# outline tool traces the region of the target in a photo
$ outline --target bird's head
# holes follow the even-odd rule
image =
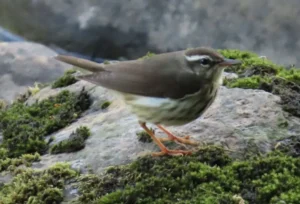
[[[215,50],[209,48],[205,48],[201,47],[199,48],[189,49],[185,51],[184,55],[186,63],[191,70],[200,77],[202,77],[210,81],[212,80],[214,81],[219,80],[221,76],[224,69],[225,68],[229,66],[237,65],[241,64],[241,61],[237,60],[229,59],[225,58],[219,53]]]

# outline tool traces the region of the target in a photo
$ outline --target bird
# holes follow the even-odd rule
[[[160,152],[153,152],[152,156],[160,156],[167,155],[171,156],[186,155],[191,155],[193,150],[171,149],[167,148],[163,143],[165,141],[174,141],[181,144],[198,145],[197,141],[191,140],[189,136],[183,137],[176,136],[166,129],[166,127],[173,126],[180,126],[192,122],[204,114],[214,101],[217,95],[219,88],[222,83],[222,74],[225,68],[243,63],[239,60],[226,58],[215,49],[208,47],[196,47],[182,50],[155,54],[149,57],[141,58],[113,63],[97,63],[89,60],[67,55],[56,55],[55,59],[68,64],[81,68],[90,72],[89,74],[77,76],[77,78],[111,90],[120,94],[125,102],[130,108],[132,113],[137,116],[139,125],[150,135],[152,139],[160,148]],[[150,130],[146,123],[155,125],[167,135],[167,138],[158,138],[151,129]]]

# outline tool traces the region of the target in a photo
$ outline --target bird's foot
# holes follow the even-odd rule
[[[162,156],[166,155],[173,156],[179,156],[190,155],[194,152],[190,151],[180,150],[170,150],[166,148],[165,150],[164,148],[164,150],[160,152],[156,152],[152,153],[152,156]]]
[[[174,141],[179,144],[185,147],[185,144],[192,145],[198,145],[200,144],[196,141],[191,140],[190,137],[191,136],[179,137],[178,137],[169,132],[169,131],[160,125],[158,125],[156,126],[168,135],[168,138],[160,138],[158,139],[162,142],[169,141]]]
[[[154,141],[159,147],[161,150],[161,152],[152,153],[153,156],[163,156],[163,155],[178,156],[188,155],[192,154],[192,151],[180,150],[170,150],[166,147],[164,145],[153,133],[146,125],[145,123],[141,122],[140,123],[141,127],[149,134]],[[178,138],[182,143],[183,140],[187,140],[190,138]],[[174,136],[175,137],[171,139],[173,140],[177,140],[177,137]],[[169,138],[170,140],[170,135]]]

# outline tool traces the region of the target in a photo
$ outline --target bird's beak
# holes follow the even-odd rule
[[[240,60],[237,60],[224,58],[224,59],[220,64],[219,62],[219,66],[223,67],[227,66],[238,65],[242,63]]]

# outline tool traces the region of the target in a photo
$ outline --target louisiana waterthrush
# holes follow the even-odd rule
[[[189,49],[180,51],[158,54],[147,58],[120,62],[111,64],[99,64],[91,61],[70,56],[59,55],[55,57],[58,60],[87,70],[93,72],[92,74],[78,76],[78,78],[113,90],[121,93],[125,102],[130,106],[132,111],[138,118],[141,126],[152,138],[162,151],[152,155],[184,155],[191,154],[193,151],[179,150],[169,150],[162,142],[168,140],[173,140],[180,143],[193,145],[198,143],[189,139],[189,137],[177,137],[165,129],[162,125],[169,126],[183,125],[196,119],[202,115],[212,103],[215,99],[222,79],[222,74],[225,67],[240,64],[240,60],[226,59],[219,53],[213,49],[200,47],[200,48]],[[146,125],[146,123],[152,123],[168,135],[168,138],[157,138],[151,130]]]

